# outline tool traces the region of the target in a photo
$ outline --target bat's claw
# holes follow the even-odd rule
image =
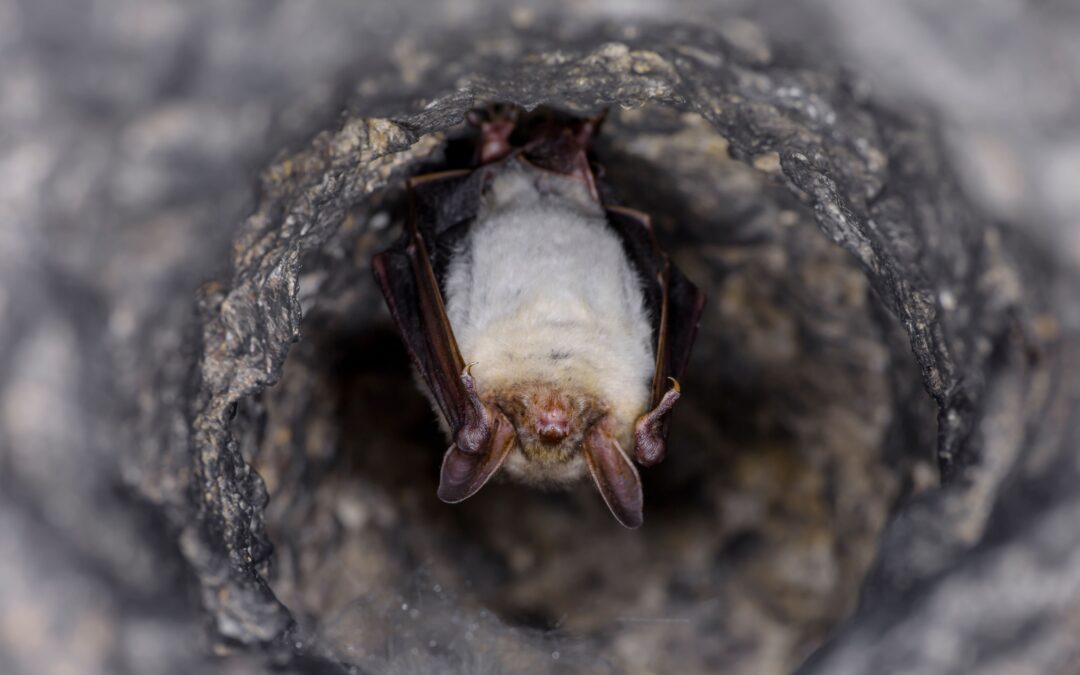
[[[657,464],[663,460],[666,452],[665,431],[666,416],[670,413],[681,394],[681,388],[677,380],[670,378],[673,387],[667,391],[657,406],[651,411],[640,417],[635,424],[635,459],[643,466],[651,466]]]

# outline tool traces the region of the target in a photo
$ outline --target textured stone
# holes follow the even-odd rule
[[[58,22],[48,2],[3,5],[0,39],[17,58],[5,59],[3,198],[0,279],[0,531],[0,668],[6,672],[163,672],[345,671],[785,672],[826,673],[1068,672],[1078,660],[1074,620],[1080,600],[1076,483],[1078,313],[1075,270],[1022,229],[994,222],[964,195],[934,115],[885,107],[854,77],[769,40],[767,32],[742,19],[710,27],[550,19],[524,10],[482,22],[457,16],[459,31],[425,32],[441,15],[406,17],[388,7],[312,9],[245,3],[204,16],[161,2],[144,11],[155,20],[93,27],[93,11]],[[542,495],[502,486],[458,508],[434,503],[433,479],[441,442],[413,385],[366,271],[368,255],[394,235],[405,174],[438,166],[468,107],[487,100],[613,112],[600,152],[616,197],[653,213],[675,256],[712,297],[669,460],[646,479],[649,526],[637,536],[613,532],[591,494]],[[248,178],[266,165],[251,205]],[[400,26],[411,21],[415,32],[388,46]],[[93,78],[80,64],[113,64]]]

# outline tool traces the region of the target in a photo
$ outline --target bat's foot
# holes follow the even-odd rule
[[[477,153],[476,162],[481,165],[496,161],[509,155],[513,149],[510,143],[510,137],[516,126],[519,115],[519,109],[513,106],[494,105],[487,108],[473,110],[466,114],[466,118],[469,124],[479,129],[481,133],[480,142],[477,146]]]
[[[665,419],[682,393],[679,383],[673,378],[669,378],[672,382],[672,388],[667,391],[657,406],[651,411],[639,418],[635,424],[635,457],[638,463],[644,466],[651,466],[663,461],[666,452],[665,433]]]
[[[460,451],[469,454],[478,454],[485,450],[490,438],[492,429],[492,417],[491,413],[480,399],[475,386],[475,381],[471,374],[471,369],[474,364],[468,364],[461,374],[461,380],[464,386],[472,408],[471,412],[455,435],[455,444]]]

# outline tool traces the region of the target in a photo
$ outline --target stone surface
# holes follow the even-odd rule
[[[561,672],[1068,673],[1080,659],[1073,638],[1080,597],[1076,483],[1078,316],[1075,263],[1019,224],[999,224],[967,196],[943,138],[941,117],[888,105],[817,49],[800,50],[769,17],[657,25],[649,19],[548,17],[541,6],[491,14],[467,3],[448,3],[424,14],[388,4],[139,3],[100,0],[70,11],[48,2],[0,3],[2,65],[0,220],[0,661],[2,672],[428,672]],[[614,531],[591,492],[549,496],[502,485],[457,508],[434,501],[434,477],[442,442],[413,384],[365,266],[399,221],[402,177],[438,164],[466,109],[484,99],[614,111],[599,153],[617,197],[652,213],[679,261],[711,298],[667,463],[647,475],[647,527],[638,534]]]

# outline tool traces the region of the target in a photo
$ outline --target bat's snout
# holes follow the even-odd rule
[[[570,416],[566,410],[558,406],[551,406],[537,410],[535,418],[535,426],[536,434],[545,442],[552,444],[559,443],[566,439],[570,432]]]
[[[570,447],[580,439],[584,419],[580,411],[592,409],[592,403],[579,395],[565,391],[553,384],[532,382],[515,386],[492,404],[503,410],[516,427],[523,452],[531,459],[544,458],[544,461],[564,461],[568,458]]]

